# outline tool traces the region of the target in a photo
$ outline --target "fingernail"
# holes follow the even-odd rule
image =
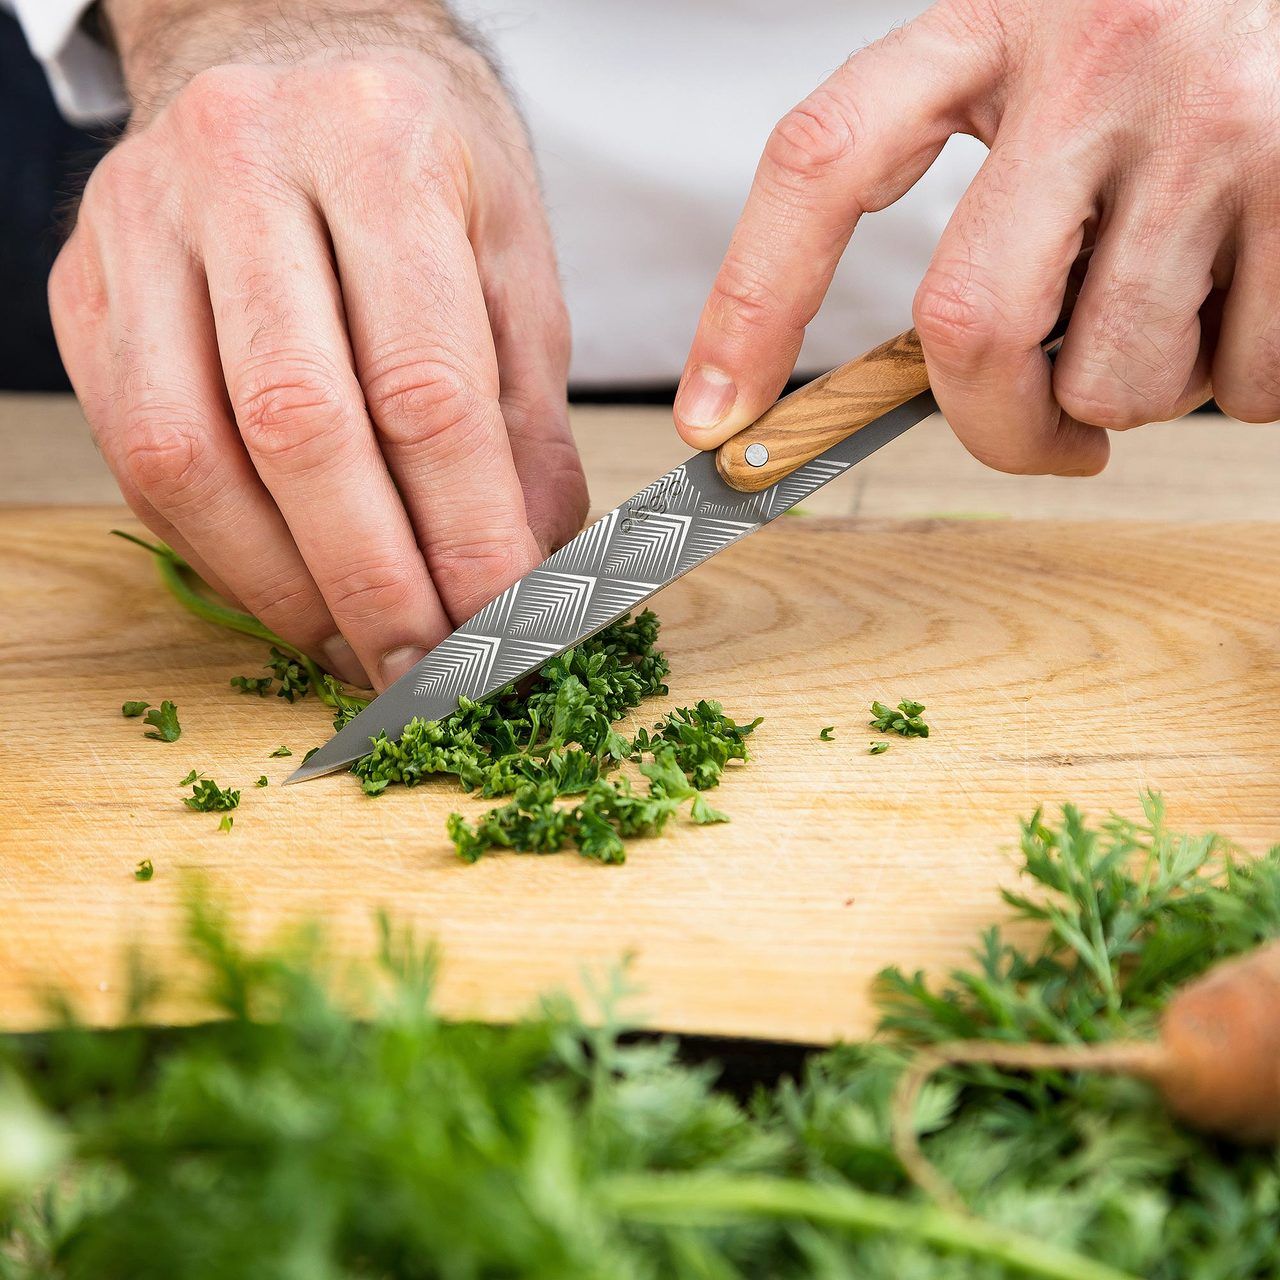
[[[683,426],[701,429],[713,428],[722,422],[732,408],[737,398],[737,389],[731,377],[716,368],[700,365],[693,369],[680,388],[675,403],[675,415]]]
[[[403,646],[390,651],[383,656],[380,665],[380,671],[384,686],[388,686],[398,679],[425,657],[427,650],[416,646]]]
[[[339,634],[331,637],[320,645],[324,666],[344,682],[364,688],[371,688],[371,681],[349,643]]]

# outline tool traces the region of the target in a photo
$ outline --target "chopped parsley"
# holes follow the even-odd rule
[[[268,754],[273,758],[282,757],[288,757],[292,756],[292,751],[286,746],[282,744]]]
[[[834,735],[835,725],[823,727],[820,732],[819,737],[822,741],[830,741],[834,740]]]
[[[292,703],[298,697],[305,696],[311,686],[311,678],[308,668],[296,656],[285,653],[279,647],[272,645],[267,666],[271,669],[278,684],[276,695]]]
[[[623,861],[625,839],[658,834],[685,804],[694,823],[727,822],[727,816],[707,803],[701,793],[716,786],[729,762],[747,760],[746,739],[761,721],[739,724],[709,699],[675,711],[629,737],[615,723],[645,699],[666,692],[667,660],[655,647],[659,623],[651,611],[618,621],[582,644],[546,662],[522,698],[510,690],[483,704],[464,700],[454,714],[439,722],[412,720],[397,742],[380,735],[353,768],[368,795],[381,795],[391,784],[415,786],[436,773],[455,776],[463,789],[510,800],[471,821],[459,813],[450,817],[447,830],[463,860],[471,862],[494,847],[541,854],[575,847],[584,856],[612,864]],[[634,764],[648,786],[642,790],[628,776],[608,776],[623,763]]]
[[[921,717],[925,709],[924,704],[905,699],[899,702],[897,708],[891,708],[877,700],[873,702],[871,708],[873,718],[869,722],[869,726],[883,733],[893,733],[901,736],[927,738],[929,734],[929,727]]]
[[[891,745],[888,741],[870,742],[868,749],[868,754],[873,755],[878,755],[887,752]]]
[[[271,690],[273,683],[271,676],[261,677],[237,676],[231,678],[229,684],[234,688],[246,693],[253,693],[265,697]]]
[[[146,709],[151,705],[149,702],[141,700],[128,700],[123,703],[121,709],[122,716],[129,718],[133,718],[141,716]]]
[[[277,695],[291,703],[307,694],[312,687],[314,666],[299,653],[286,653],[278,644],[272,644],[268,658],[264,665],[271,674],[264,676],[236,676],[231,678],[230,685],[242,692],[265,697],[274,688]]]
[[[184,804],[191,809],[202,812],[222,811],[235,809],[240,803],[240,791],[229,788],[221,788],[214,780],[201,778],[194,783],[192,796],[184,798]]]
[[[134,872],[134,878],[139,881],[150,881],[154,875],[154,867],[151,859],[144,859],[136,865]]]
[[[177,741],[181,735],[181,727],[178,720],[175,703],[165,699],[158,708],[153,707],[146,712],[144,723],[153,727],[144,736],[150,739],[167,742]]]
[[[260,788],[267,787],[269,784],[268,779],[266,775],[261,775],[254,785]]]
[[[219,824],[219,832],[231,832],[234,824],[234,817],[228,813],[223,816]]]
[[[187,786],[192,784],[205,775],[198,773],[194,768],[177,784],[180,786]]]

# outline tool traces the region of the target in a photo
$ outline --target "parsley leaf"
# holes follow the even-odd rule
[[[181,728],[177,716],[175,704],[169,700],[163,700],[159,708],[152,708],[146,712],[144,723],[153,727],[144,736],[150,739],[167,742],[177,741],[181,735]]]
[[[868,754],[873,756],[885,753],[890,749],[891,744],[889,742],[881,741],[879,742],[871,742],[868,747]]]
[[[194,783],[192,796],[185,798],[183,803],[191,809],[202,812],[230,810],[236,808],[240,801],[240,791],[229,788],[222,788],[212,779],[201,778]]]
[[[256,780],[255,786],[261,788],[266,787],[270,784],[266,775],[262,775]]]
[[[230,679],[230,685],[244,693],[254,693],[265,697],[273,687],[273,680],[271,676],[261,677],[235,676]]]
[[[835,726],[828,726],[821,729],[819,736],[822,741],[830,741],[834,739],[834,732]]]
[[[234,824],[234,816],[228,813],[223,816],[219,824],[219,832],[231,832]]]
[[[140,700],[130,700],[123,703],[121,709],[121,714],[127,718],[134,718],[140,716],[151,705],[149,702]]]
[[[927,738],[929,734],[929,727],[921,717],[926,707],[921,703],[905,699],[894,709],[879,701],[873,701],[871,708],[873,718],[869,721],[869,725],[883,733],[893,733],[906,737],[916,737]]]
[[[193,769],[176,785],[183,786],[188,786],[195,782],[204,775]]]
[[[265,665],[272,671],[278,683],[277,696],[291,703],[297,698],[304,696],[311,689],[311,676],[306,666],[295,656],[284,652],[277,646],[273,645],[270,650],[269,659]]]
[[[288,757],[292,756],[291,750],[286,746],[282,744],[268,754],[271,758],[281,757]]]

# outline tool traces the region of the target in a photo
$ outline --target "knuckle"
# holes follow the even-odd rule
[[[1214,386],[1214,397],[1220,409],[1229,417],[1241,422],[1257,424],[1271,423],[1280,419],[1280,393],[1268,395],[1259,388],[1239,386],[1228,383]]]
[[[203,69],[189,79],[167,108],[182,125],[201,137],[213,140],[222,139],[253,127],[261,119],[263,108],[264,69],[243,64],[224,64]]]
[[[467,141],[442,113],[419,75],[397,62],[354,60],[341,65],[335,72],[342,105],[341,117],[333,122],[342,168],[329,176],[335,184],[352,195],[368,218],[385,218],[390,231],[404,215],[396,202],[370,197],[391,182],[408,185],[419,199],[430,199],[455,210],[460,217],[466,218],[465,200],[471,163]]]
[[[97,257],[86,248],[84,236],[74,234],[58,254],[50,273],[48,284],[48,293],[51,316],[56,324],[66,317],[77,316],[88,322],[99,320],[107,313],[108,301],[104,277]]]
[[[1072,25],[1082,43],[1083,51],[1110,62],[1118,55],[1136,56],[1149,49],[1150,42],[1166,34],[1179,17],[1176,0],[1087,0],[1079,6],[1080,20]]]
[[[1053,381],[1060,404],[1077,420],[1114,430],[1122,430],[1175,416],[1199,346],[1194,312],[1177,299],[1154,296],[1150,282],[1115,278],[1110,281],[1097,312],[1086,329],[1077,354],[1058,362]]]
[[[346,61],[332,71],[347,118],[360,128],[380,132],[399,118],[416,115],[426,96],[422,80],[405,65],[395,60],[373,60],[356,58]]]
[[[1221,71],[1210,78],[1190,71],[1180,89],[1177,114],[1179,141],[1184,145],[1193,140],[1211,153],[1220,147],[1226,147],[1253,136],[1265,121],[1259,94],[1243,75]]]
[[[180,183],[176,182],[167,146],[148,133],[124,140],[99,161],[90,175],[77,209],[76,227],[86,223],[95,229],[95,238],[110,245],[114,239],[135,236],[155,238],[158,231],[171,237],[182,208],[183,196]]]
[[[315,584],[305,572],[290,571],[286,576],[266,577],[256,573],[244,600],[251,612],[274,630],[296,643],[305,646],[319,642],[331,633],[333,627]]]
[[[325,595],[335,616],[340,617],[345,623],[359,625],[402,615],[411,605],[414,590],[410,575],[401,568],[387,561],[372,561],[345,567],[326,581]]]
[[[352,416],[348,400],[332,377],[316,370],[271,369],[265,376],[252,380],[234,399],[236,417],[244,444],[253,455],[284,467],[305,468],[330,453]]]
[[[365,380],[366,402],[381,433],[392,443],[408,448],[423,448],[448,437],[451,447],[464,451],[473,442],[467,429],[469,425],[479,426],[487,416],[485,410],[486,401],[463,373],[447,360],[410,357],[387,359],[371,370]]]
[[[446,537],[435,541],[428,549],[427,561],[432,577],[439,582],[446,607],[454,621],[465,620],[496,594],[518,579],[531,567],[524,538],[513,532]]]
[[[972,274],[934,265],[926,274],[913,302],[913,320],[926,353],[950,363],[959,362],[967,364],[1024,345],[1026,338],[1020,327],[1013,324],[990,291],[979,286]]]
[[[85,186],[81,206],[98,218],[117,221],[129,219],[140,208],[150,204],[154,170],[145,145],[139,139],[125,141],[105,155],[94,168]]]
[[[132,407],[127,413],[121,430],[120,465],[132,483],[149,501],[170,514],[180,513],[184,509],[201,505],[209,494],[211,475],[208,437],[184,410],[169,410],[160,404]]]
[[[745,257],[738,253],[726,259],[714,284],[707,312],[711,324],[724,335],[735,340],[749,339],[763,331],[768,331],[791,320],[787,306],[760,270],[750,265]]]
[[[824,85],[782,117],[769,136],[764,154],[771,169],[785,180],[803,184],[819,179],[831,169],[847,162],[854,154],[857,132],[852,107],[834,90]]]

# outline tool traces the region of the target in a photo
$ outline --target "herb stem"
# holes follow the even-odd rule
[[[164,544],[153,544],[125,531],[113,529],[111,533],[146,550],[152,554],[162,580],[173,596],[190,612],[205,621],[273,644],[295,656],[307,671],[312,688],[324,703],[339,710],[344,704],[343,696],[329,688],[319,667],[309,656],[276,634],[251,615],[214,601],[197,589],[198,578],[184,559]]]
[[[1041,1280],[1138,1280],[1130,1274],[997,1224],[932,1205],[858,1191],[852,1188],[760,1176],[628,1175],[609,1179],[604,1186],[607,1200],[624,1218],[662,1225],[711,1226],[728,1219],[754,1215],[784,1218],[802,1218],[842,1227],[910,1235],[930,1245],[986,1258]]]

